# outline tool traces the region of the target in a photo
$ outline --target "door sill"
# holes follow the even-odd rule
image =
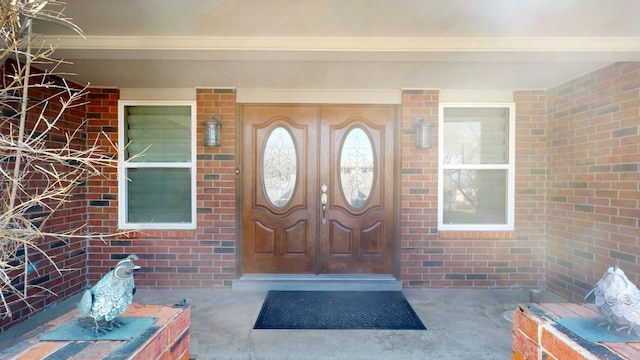
[[[296,274],[244,274],[239,279],[232,281],[232,289],[239,291],[259,291],[278,290],[301,291],[402,291],[402,282],[391,275],[365,274],[354,274],[310,275],[306,274],[302,275]]]

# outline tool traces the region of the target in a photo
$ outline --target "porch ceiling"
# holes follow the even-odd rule
[[[545,89],[614,62],[640,60],[640,1],[565,0],[379,0],[179,0],[67,0],[65,14],[83,29],[86,37],[82,38],[55,24],[36,24],[35,30],[59,45],[57,55],[74,63],[64,69],[78,74],[73,80],[98,86],[138,88],[143,87],[208,87],[338,89],[381,89],[420,88],[509,90],[526,88]]]

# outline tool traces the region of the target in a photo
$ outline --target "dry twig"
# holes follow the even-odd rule
[[[103,239],[111,234],[89,234],[83,225],[68,230],[63,224],[52,223],[57,211],[62,209],[84,191],[83,186],[89,177],[102,175],[104,169],[116,167],[117,160],[96,143],[87,144],[85,123],[70,126],[64,115],[72,108],[85,105],[87,88],[76,89],[69,85],[56,70],[62,61],[53,59],[54,47],[35,46],[36,37],[32,32],[32,20],[49,21],[64,25],[82,35],[81,30],[62,14],[65,3],[53,0],[0,0],[0,41],[2,45],[0,57],[4,70],[0,92],[0,235],[0,318],[12,315],[11,304],[21,302],[31,309],[33,297],[52,295],[52,290],[32,282],[32,277],[40,275],[33,259],[44,259],[60,274],[68,269],[60,268],[56,260],[42,244],[54,241],[68,243],[93,238]],[[33,64],[50,70],[35,73]]]

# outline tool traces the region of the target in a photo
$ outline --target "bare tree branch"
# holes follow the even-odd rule
[[[67,244],[92,238],[101,239],[125,234],[89,234],[85,224],[70,228],[56,220],[56,214],[83,194],[83,186],[91,176],[103,176],[103,171],[116,168],[117,162],[97,139],[88,144],[86,133],[86,120],[74,125],[67,117],[69,109],[86,106],[87,87],[76,89],[64,79],[65,74],[57,72],[58,66],[65,61],[54,59],[55,46],[38,43],[36,34],[31,33],[33,20],[53,22],[67,27],[82,36],[82,31],[63,15],[64,3],[56,0],[0,0],[0,64],[3,71],[0,94],[0,318],[12,316],[11,306],[19,302],[33,310],[33,298],[54,294],[52,290],[32,280],[43,275],[36,265],[36,259],[45,260],[48,268],[59,274],[73,269],[60,268],[58,260],[45,245],[55,241]],[[106,135],[102,133],[110,147],[116,147]],[[35,65],[49,70],[36,70]]]

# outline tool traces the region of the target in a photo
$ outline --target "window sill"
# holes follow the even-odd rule
[[[461,229],[457,230],[448,229],[444,230],[440,230],[438,233],[440,239],[513,239],[517,238],[516,232],[512,230],[500,230],[496,229],[490,230],[475,230]]]

